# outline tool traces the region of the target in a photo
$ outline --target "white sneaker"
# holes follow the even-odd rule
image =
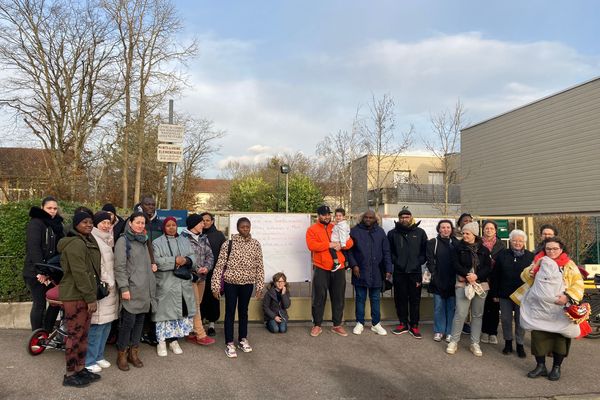
[[[228,343],[226,346],[225,352],[228,358],[237,358],[236,348],[234,344],[232,343]]]
[[[452,336],[453,335],[447,335],[445,339],[446,342],[449,343],[451,342]]]
[[[382,327],[381,323],[379,323],[371,327],[371,330],[377,334],[380,335],[384,336],[387,335],[387,330],[383,327]]]
[[[363,332],[364,328],[364,325],[361,323],[359,322],[358,321],[353,329],[353,334],[358,335],[359,335]]]
[[[165,357],[167,356],[167,352],[166,343],[165,341],[160,341],[157,346],[157,355],[160,357]]]
[[[441,341],[443,338],[443,334],[441,333],[435,333],[433,337],[433,340],[437,342],[441,342]]]
[[[497,345],[498,343],[498,339],[496,335],[489,335],[489,344]]]
[[[485,344],[490,343],[490,339],[488,334],[482,333],[480,338],[480,342]]]
[[[457,342],[450,342],[447,347],[446,349],[446,353],[452,355],[456,353],[458,347]]]
[[[102,371],[102,369],[99,365],[95,364],[93,364],[93,365],[85,367],[87,370],[93,373],[98,373]]]
[[[170,349],[172,350],[174,354],[179,355],[183,353],[183,352],[177,340],[173,341],[169,344]]]
[[[99,365],[102,369],[109,368],[111,365],[111,363],[104,359],[99,361],[98,360],[97,365]]]
[[[248,353],[253,351],[251,350],[253,350],[248,341],[246,338],[243,338],[238,344],[238,348],[242,350],[243,352]]]
[[[479,345],[480,344],[474,343],[473,342],[470,346],[470,350],[475,356],[480,357],[483,355],[483,354]]]

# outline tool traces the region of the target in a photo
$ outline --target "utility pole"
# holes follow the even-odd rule
[[[169,162],[167,166],[168,167],[167,184],[167,209],[171,210],[172,206],[172,181],[173,167],[173,163]],[[169,124],[173,126],[173,116],[174,110],[173,112],[174,101],[169,99]]]

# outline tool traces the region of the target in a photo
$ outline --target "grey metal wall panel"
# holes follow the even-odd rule
[[[503,215],[600,211],[600,78],[586,83],[462,130],[461,149],[462,201],[464,210],[478,214]]]

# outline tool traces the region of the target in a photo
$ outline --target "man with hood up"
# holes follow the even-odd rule
[[[410,211],[405,206],[398,215],[399,221],[395,224],[395,228],[388,232],[388,238],[390,245],[391,257],[394,268],[393,276],[395,305],[399,321],[398,327],[392,329],[392,333],[398,335],[408,332],[415,338],[422,338],[419,328],[419,322],[422,281],[422,266],[426,261],[426,250],[427,236],[424,230],[418,227],[420,222],[416,223]]]

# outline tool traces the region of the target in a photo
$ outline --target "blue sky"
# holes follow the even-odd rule
[[[429,134],[429,116],[453,105],[459,97],[467,110],[467,121],[474,123],[600,75],[599,6],[593,1],[513,1],[493,2],[471,1],[253,1],[194,1],[180,0],[175,2],[185,22],[184,36],[199,38],[200,53],[188,70],[191,85],[177,102],[175,106],[195,115],[212,119],[218,127],[228,132],[207,173],[208,177],[216,177],[225,161],[259,162],[274,154],[299,151],[312,155],[316,143],[328,134],[350,127],[358,106],[363,113],[372,95],[392,94],[396,103],[397,126],[400,131],[414,123],[421,138]],[[413,151],[424,148],[417,138]]]
[[[189,65],[187,71],[189,86],[175,102],[175,108],[199,118],[208,118],[228,133],[221,141],[222,149],[213,158],[206,172],[206,177],[217,177],[222,166],[230,159],[253,164],[280,153],[301,151],[308,155],[313,154],[316,143],[329,134],[350,128],[357,109],[364,116],[370,98],[388,93],[395,99],[398,131],[402,131],[415,124],[417,137],[413,151],[423,150],[421,138],[430,135],[429,116],[449,108],[460,98],[467,111],[466,121],[475,123],[593,78],[600,76],[600,4],[595,1],[459,1],[437,0],[407,1],[312,1],[239,1],[173,0],[183,21],[182,43],[197,37],[200,53]]]

